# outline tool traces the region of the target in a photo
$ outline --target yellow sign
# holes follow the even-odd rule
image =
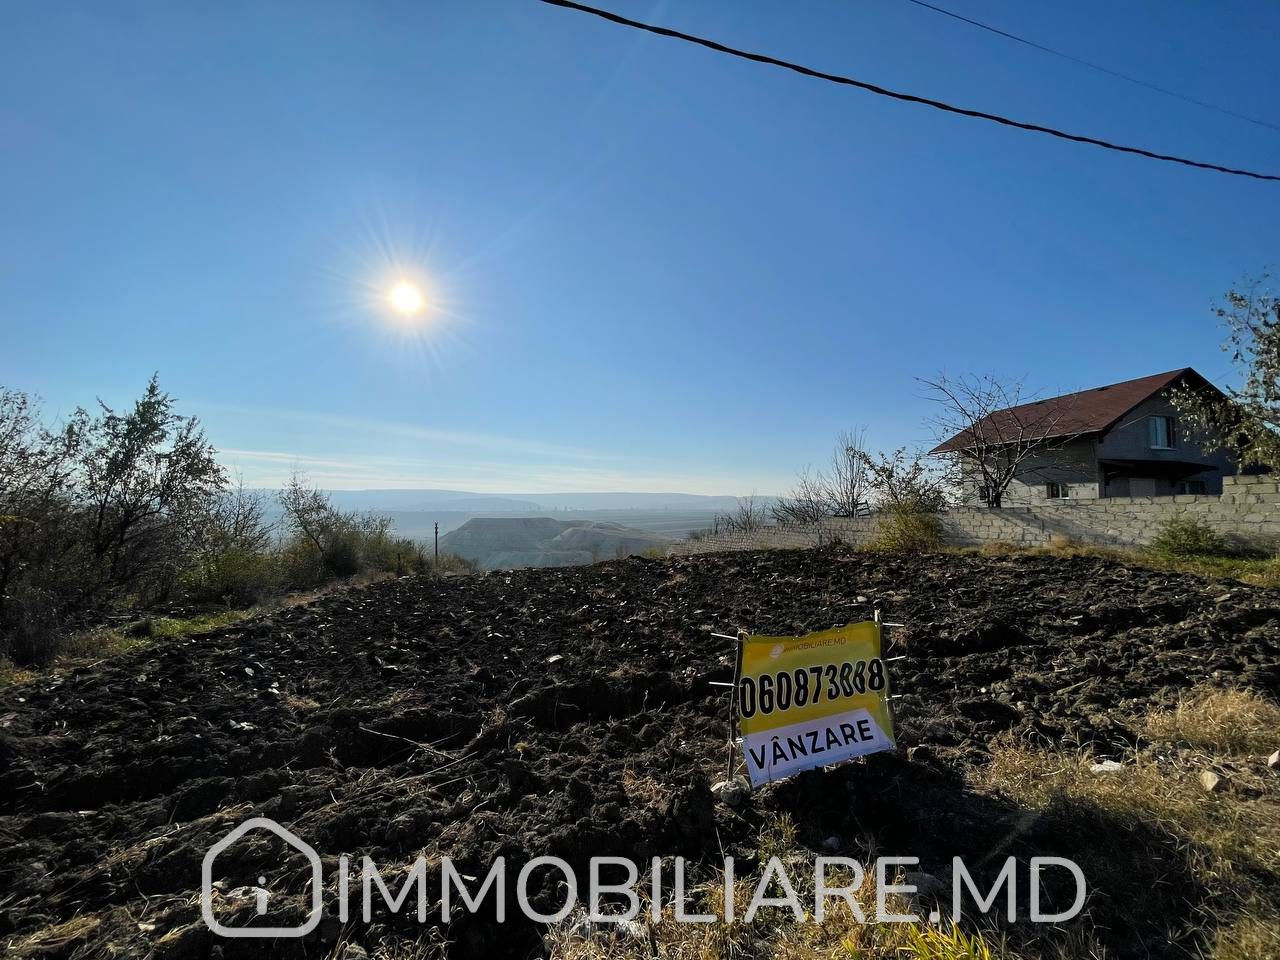
[[[743,757],[753,786],[788,777],[800,771],[894,748],[892,722],[887,704],[888,676],[881,654],[880,624],[864,622],[796,637],[748,636],[739,646],[739,680],[735,691]]]

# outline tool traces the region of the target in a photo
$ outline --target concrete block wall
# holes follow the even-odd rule
[[[955,546],[978,546],[992,541],[1026,546],[1048,545],[1057,536],[1079,543],[1118,547],[1135,547],[1149,544],[1168,520],[1183,516],[1199,520],[1237,546],[1274,550],[1280,548],[1280,482],[1272,475],[1224,477],[1222,495],[1187,495],[1045,502],[1039,505],[997,508],[957,507],[941,514],[945,540]],[[875,538],[875,518],[834,518],[818,524],[768,525],[746,535],[725,534],[696,541],[683,541],[670,548],[673,555],[728,550],[807,548],[837,540],[862,545]]]

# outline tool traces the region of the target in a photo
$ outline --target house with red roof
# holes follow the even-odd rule
[[[959,460],[964,501],[986,500],[971,461],[967,469],[964,453],[982,446],[997,449],[1006,438],[1025,438],[1029,430],[1045,441],[1018,465],[1016,475],[1002,499],[1004,505],[1115,497],[1154,497],[1181,494],[1221,494],[1223,476],[1236,473],[1232,458],[1222,450],[1206,454],[1201,439],[1182,423],[1169,395],[1176,388],[1222,392],[1190,367],[1066,394],[989,413],[974,425],[938,445],[929,453]]]

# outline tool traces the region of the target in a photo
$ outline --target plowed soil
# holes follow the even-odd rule
[[[0,693],[0,947],[47,957],[330,956],[340,939],[374,949],[405,937],[454,956],[538,956],[542,930],[510,911],[505,925],[481,913],[441,925],[434,902],[427,925],[399,915],[346,926],[330,916],[308,938],[276,942],[217,939],[201,923],[198,896],[202,856],[229,828],[256,814],[286,825],[322,853],[328,879],[340,854],[367,854],[380,864],[406,864],[425,851],[437,890],[439,857],[450,856],[468,875],[481,877],[498,854],[516,865],[549,853],[583,866],[590,855],[680,856],[709,863],[748,846],[765,817],[784,810],[796,821],[802,843],[855,856],[901,851],[937,862],[1001,850],[1021,814],[968,792],[960,775],[1000,734],[1109,756],[1137,744],[1136,718],[1198,683],[1219,681],[1280,698],[1280,591],[1156,572],[1095,558],[938,556],[876,557],[831,549],[611,562],[589,567],[387,581],[201,636],[168,642]],[[733,650],[711,632],[797,633],[870,618],[877,606],[893,622],[893,678],[900,744],[926,749],[868,758],[766,788],[737,809],[716,802],[708,788],[724,776],[727,700]],[[263,876],[272,892],[270,918],[289,924],[304,916],[308,866],[281,859],[278,845],[248,838],[218,859],[214,871],[223,913],[252,908],[243,891]],[[1104,835],[1083,838],[1057,824],[1021,824],[1017,849],[1070,856],[1078,844],[1114,842]],[[534,900],[552,910],[562,902],[549,878]],[[1148,955],[1117,930],[1115,955]],[[1195,910],[1196,891],[1187,879],[1187,909]]]

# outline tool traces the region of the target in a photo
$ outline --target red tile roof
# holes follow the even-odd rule
[[[993,412],[983,419],[974,429],[991,443],[1040,430],[1042,438],[1078,436],[1106,431],[1137,405],[1185,377],[1216,391],[1214,387],[1191,367],[1176,370],[1036,401]],[[969,446],[972,433],[966,429],[932,449],[931,454],[953,452]]]

